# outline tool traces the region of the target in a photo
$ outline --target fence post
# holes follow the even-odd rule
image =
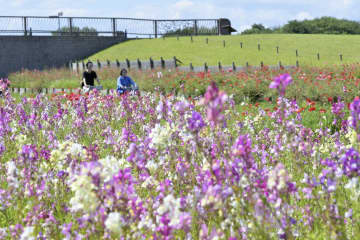
[[[194,20],[194,29],[195,35],[198,35],[198,31],[197,20]]]
[[[240,42],[240,47],[243,48],[243,42]]]
[[[204,72],[207,73],[208,73],[208,66],[206,62],[205,61],[204,68]]]
[[[112,25],[113,35],[115,38],[116,34],[116,19],[114,18],[112,18]]]
[[[298,50],[296,48],[296,57],[298,57]]]
[[[296,63],[296,67],[299,68],[299,61],[297,59]]]
[[[164,70],[165,66],[165,62],[162,56],[161,59],[161,66]]]
[[[27,17],[23,17],[24,32],[24,36],[27,36]]]
[[[227,41],[223,40],[223,45],[224,49],[226,46],[226,42]]]
[[[208,38],[206,38],[206,44],[208,44]]]
[[[220,19],[218,19],[216,20],[217,26],[217,35],[221,35],[220,24]]]
[[[261,49],[261,47],[259,43],[258,45],[258,51],[262,50]]]
[[[236,71],[236,66],[234,61],[232,64],[233,71]]]
[[[73,29],[73,21],[71,20],[73,20],[70,16],[69,21],[70,34],[72,37]]]
[[[158,31],[157,20],[154,20],[153,25],[154,23],[154,33],[156,39],[158,36]]]
[[[97,63],[98,69],[101,69],[101,64],[99,60],[100,59],[97,59]]]
[[[85,64],[83,60],[82,63],[82,70],[85,70]]]
[[[218,66],[220,73],[222,70],[222,66],[220,61],[219,60]]]
[[[154,69],[154,62],[152,58],[150,56],[150,68],[153,69]]]
[[[141,61],[138,59],[140,58],[137,59],[138,69],[141,70],[142,66]]]
[[[340,61],[344,60],[343,59],[343,55],[341,53],[340,55]]]
[[[320,60],[320,55],[321,54],[317,53],[317,59]]]
[[[264,64],[262,60],[260,64],[261,68],[265,67],[264,66]]]
[[[246,62],[246,68],[249,68],[249,64],[250,63]]]
[[[76,70],[78,74],[79,72],[79,64],[77,60],[76,62]]]
[[[118,59],[116,59],[116,64],[118,68],[120,67],[120,63]]]
[[[178,67],[177,62],[176,56],[173,57],[174,61],[174,65],[176,69]]]
[[[194,71],[194,68],[192,63],[190,63],[190,71]]]
[[[276,47],[277,51],[277,55],[279,52],[279,46]]]
[[[191,42],[193,42],[193,36],[191,34]]]
[[[130,63],[129,59],[126,59],[127,68],[130,69]]]
[[[110,60],[107,59],[107,66],[110,67],[111,65]]]
[[[282,68],[282,64],[280,60],[279,63],[279,68]]]

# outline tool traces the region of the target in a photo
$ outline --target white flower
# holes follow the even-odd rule
[[[122,232],[123,221],[121,217],[121,214],[117,212],[111,212],[108,216],[105,222],[105,225],[107,229],[113,233],[120,235]]]
[[[164,127],[159,124],[155,124],[157,125],[154,127],[149,135],[150,139],[151,137],[151,142],[150,146],[159,148],[166,147],[169,143],[169,139],[171,135],[172,131],[168,123]]]
[[[91,212],[95,211],[98,205],[98,200],[96,195],[94,191],[96,188],[94,184],[92,182],[91,177],[90,177],[86,175],[81,175],[76,177],[75,181],[73,181],[70,185],[71,190],[75,193],[73,197],[70,199],[71,209],[74,211],[82,210],[86,212]]]
[[[124,159],[121,159],[119,160],[112,156],[108,156],[104,158],[99,160],[99,161],[102,165],[102,167],[100,171],[100,175],[104,180],[105,182],[110,181],[114,174],[118,173],[120,169],[124,169],[130,167],[131,167],[130,163]]]
[[[175,226],[179,224],[180,222],[180,218],[181,214],[180,209],[181,205],[180,204],[180,197],[179,199],[175,199],[173,195],[167,195],[163,200],[163,204],[161,204],[157,210],[158,214],[161,215],[168,213],[168,216],[170,220],[169,226]]]
[[[23,232],[20,237],[20,240],[35,240],[35,237],[33,236],[34,234],[34,227],[25,227]]]

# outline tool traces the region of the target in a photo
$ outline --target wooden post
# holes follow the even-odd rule
[[[343,59],[343,55],[341,53],[340,55],[340,61],[344,60]]]
[[[106,94],[109,95],[110,93],[110,89],[106,89]]]
[[[45,93],[48,94],[48,88],[45,88]]]
[[[226,46],[226,42],[227,41],[223,40],[223,45],[224,49]]]
[[[234,61],[232,64],[233,71],[236,71],[236,66]]]
[[[218,64],[219,71],[222,71],[222,66],[220,60]]]
[[[110,67],[111,65],[110,60],[107,60],[107,66]]]
[[[86,68],[86,66],[83,60],[82,63],[82,70],[85,70]]]
[[[282,64],[280,60],[279,63],[279,68],[282,68]]]
[[[24,31],[24,36],[27,36],[27,18],[25,17],[23,17],[23,21]]]
[[[127,68],[130,69],[130,63],[129,59],[126,59]]]
[[[98,69],[101,69],[101,64],[99,60],[97,60]]]
[[[194,68],[192,63],[190,63],[190,71],[194,71]]]
[[[140,59],[139,61],[139,57],[137,60],[138,68],[140,71],[142,69],[142,65]]]
[[[206,62],[205,61],[204,68],[204,72],[207,73],[208,71],[208,66]]]
[[[174,65],[176,69],[178,67],[177,62],[176,56],[173,57],[174,61]]]
[[[317,59],[320,60],[320,55],[321,54],[317,53]]]
[[[161,66],[164,70],[165,68],[165,62],[162,56],[161,59]]]
[[[277,53],[278,55],[279,53],[279,46],[276,47]]]
[[[208,44],[208,38],[206,38],[206,44]]]
[[[299,61],[297,59],[296,63],[296,67],[299,68]]]
[[[296,57],[298,57],[298,50],[296,48]]]
[[[249,66],[249,63],[247,61],[246,63],[246,68],[250,67]]]
[[[116,59],[116,64],[119,69],[120,67],[120,63],[118,59]]]
[[[240,42],[240,47],[243,48],[243,42]]]
[[[258,51],[262,50],[261,49],[261,47],[259,43],[258,45]]]
[[[265,67],[264,66],[264,64],[262,60],[260,64],[261,68]]]
[[[191,42],[193,42],[193,36],[191,34]]]
[[[76,62],[76,70],[78,74],[79,72],[79,64],[77,60]]]
[[[152,58],[150,56],[150,68],[153,69],[154,69],[154,62]]]

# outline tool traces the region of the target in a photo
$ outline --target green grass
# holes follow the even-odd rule
[[[151,57],[156,60],[161,58],[170,59],[175,56],[183,62],[183,65],[187,65],[191,62],[196,66],[201,66],[206,62],[210,65],[216,66],[219,61],[224,65],[231,65],[233,61],[237,66],[244,66],[247,62],[251,65],[260,65],[261,60],[266,65],[276,65],[281,61],[283,65],[295,65],[298,59],[300,65],[322,66],[332,64],[360,62],[360,56],[357,54],[360,50],[360,36],[352,35],[314,35],[292,34],[261,34],[257,35],[212,36],[194,36],[192,44],[189,37],[180,37],[178,41],[176,37],[162,39],[152,39],[134,40],[121,43],[100,52],[90,57],[91,60],[116,60],[123,61],[127,58],[130,60],[142,59],[147,60]],[[340,61],[339,54],[343,54],[343,62]],[[276,53],[276,46],[279,46],[279,54]],[[320,53],[320,62],[317,58],[317,53]],[[226,43],[226,48],[223,47],[223,39]],[[206,38],[209,38],[209,43],[206,45]],[[243,42],[243,48],[240,48],[240,42]],[[299,56],[295,57],[297,48]],[[258,52],[258,44],[262,46]]]

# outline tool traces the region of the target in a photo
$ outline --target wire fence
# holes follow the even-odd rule
[[[21,16],[0,16],[0,35],[41,36],[111,36],[115,37],[124,35],[130,38],[154,38],[173,35],[181,36],[188,35],[218,35],[220,32],[220,19],[193,19],[171,20],[161,20],[143,19],[127,18],[71,17],[61,17],[55,16],[45,17],[31,16],[33,17]]]

